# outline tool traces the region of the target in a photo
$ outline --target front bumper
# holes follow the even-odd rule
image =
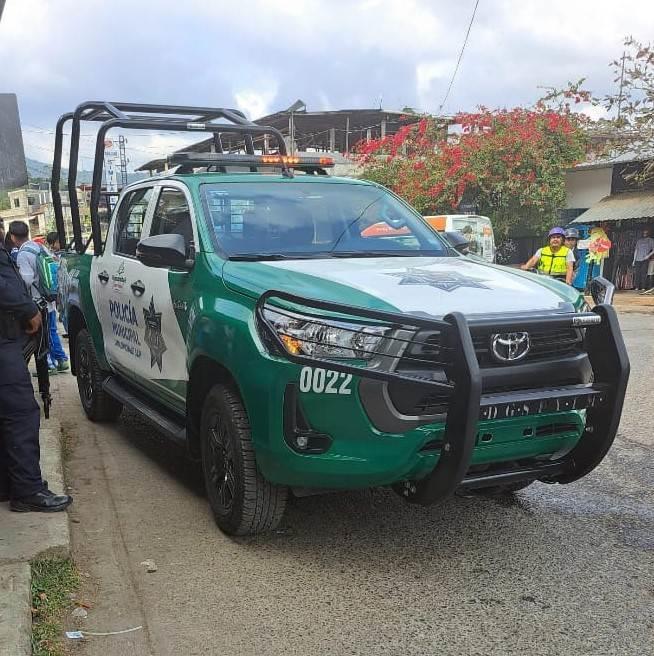
[[[596,306],[591,313],[573,313],[533,316],[476,318],[470,321],[457,312],[438,320],[385,312],[307,299],[276,291],[268,291],[257,303],[257,322],[264,342],[271,353],[295,364],[351,374],[361,380],[362,389],[368,381],[382,385],[398,381],[431,390],[446,397],[447,409],[443,416],[444,426],[435,464],[428,474],[408,485],[405,492],[409,500],[424,504],[434,503],[449,496],[460,486],[479,486],[530,479],[567,483],[586,475],[602,461],[614,440],[621,414],[629,372],[629,362],[614,311],[609,305]],[[443,336],[447,358],[443,365],[444,377],[424,369],[417,373],[396,370],[399,355],[379,358],[375,365],[355,364],[336,359],[311,357],[289,353],[263,313],[264,307],[284,308],[289,306],[300,307],[318,317],[338,316],[348,319],[369,319],[393,328],[394,335],[415,335],[422,330],[438,330]],[[514,390],[486,391],[473,340],[480,331],[510,332],[536,330],[554,330],[572,327],[585,330],[583,365],[585,382]],[[545,413],[561,413],[586,411],[586,426],[576,444],[562,456],[532,461],[512,459],[510,465],[481,472],[474,467],[473,453],[479,442],[480,427],[487,423],[539,416]],[[330,435],[316,433],[302,418],[290,414],[293,398],[285,409],[284,435],[288,445],[297,451],[295,439],[300,435],[305,449],[315,447],[317,454],[329,446]],[[399,417],[397,425],[407,428],[406,419],[419,423],[421,419]],[[360,395],[365,409],[365,394]]]

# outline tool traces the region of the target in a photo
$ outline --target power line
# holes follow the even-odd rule
[[[439,114],[449,96],[451,90],[460,65],[464,51],[466,47],[470,33],[475,17],[480,0],[476,0],[472,15],[469,23],[462,47],[459,53],[455,68],[449,84],[445,95],[438,109]]]

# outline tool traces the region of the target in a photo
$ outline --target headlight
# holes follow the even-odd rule
[[[319,319],[284,310],[279,312],[265,307],[263,312],[266,319],[274,329],[288,352],[294,355],[307,355],[317,357],[325,357],[351,359],[370,359],[376,352],[388,328],[360,324],[330,319]]]

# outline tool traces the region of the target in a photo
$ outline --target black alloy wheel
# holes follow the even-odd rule
[[[220,416],[214,416],[212,424],[209,428],[208,443],[210,453],[209,478],[212,489],[216,492],[216,508],[221,514],[228,515],[233,508],[236,494],[236,480],[234,470],[233,448],[227,434],[227,426]]]
[[[215,520],[220,529],[228,535],[249,535],[274,529],[279,524],[286,506],[288,491],[286,487],[275,485],[266,480],[257,467],[254,447],[252,443],[249,419],[238,392],[231,386],[215,385],[206,396],[202,411],[200,433],[202,460],[206,491]]]
[[[106,422],[115,421],[119,416],[122,410],[122,404],[117,401],[105,392],[102,385],[104,379],[108,374],[100,368],[90,334],[86,329],[81,329],[76,337],[75,348],[75,367],[80,400],[85,413],[90,420],[100,422]]]

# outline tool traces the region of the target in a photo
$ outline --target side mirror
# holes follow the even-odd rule
[[[137,246],[136,255],[137,259],[145,265],[153,267],[169,267],[181,269],[190,269],[193,265],[193,259],[187,257],[185,240],[183,236],[178,234],[162,234],[148,237],[140,241]]]
[[[601,276],[597,276],[590,281],[589,290],[595,304],[605,304],[612,305],[615,290],[615,286],[609,281]]]
[[[468,240],[461,233],[457,231],[447,231],[442,233],[450,246],[460,253],[464,255],[469,254],[470,250],[470,244]]]

